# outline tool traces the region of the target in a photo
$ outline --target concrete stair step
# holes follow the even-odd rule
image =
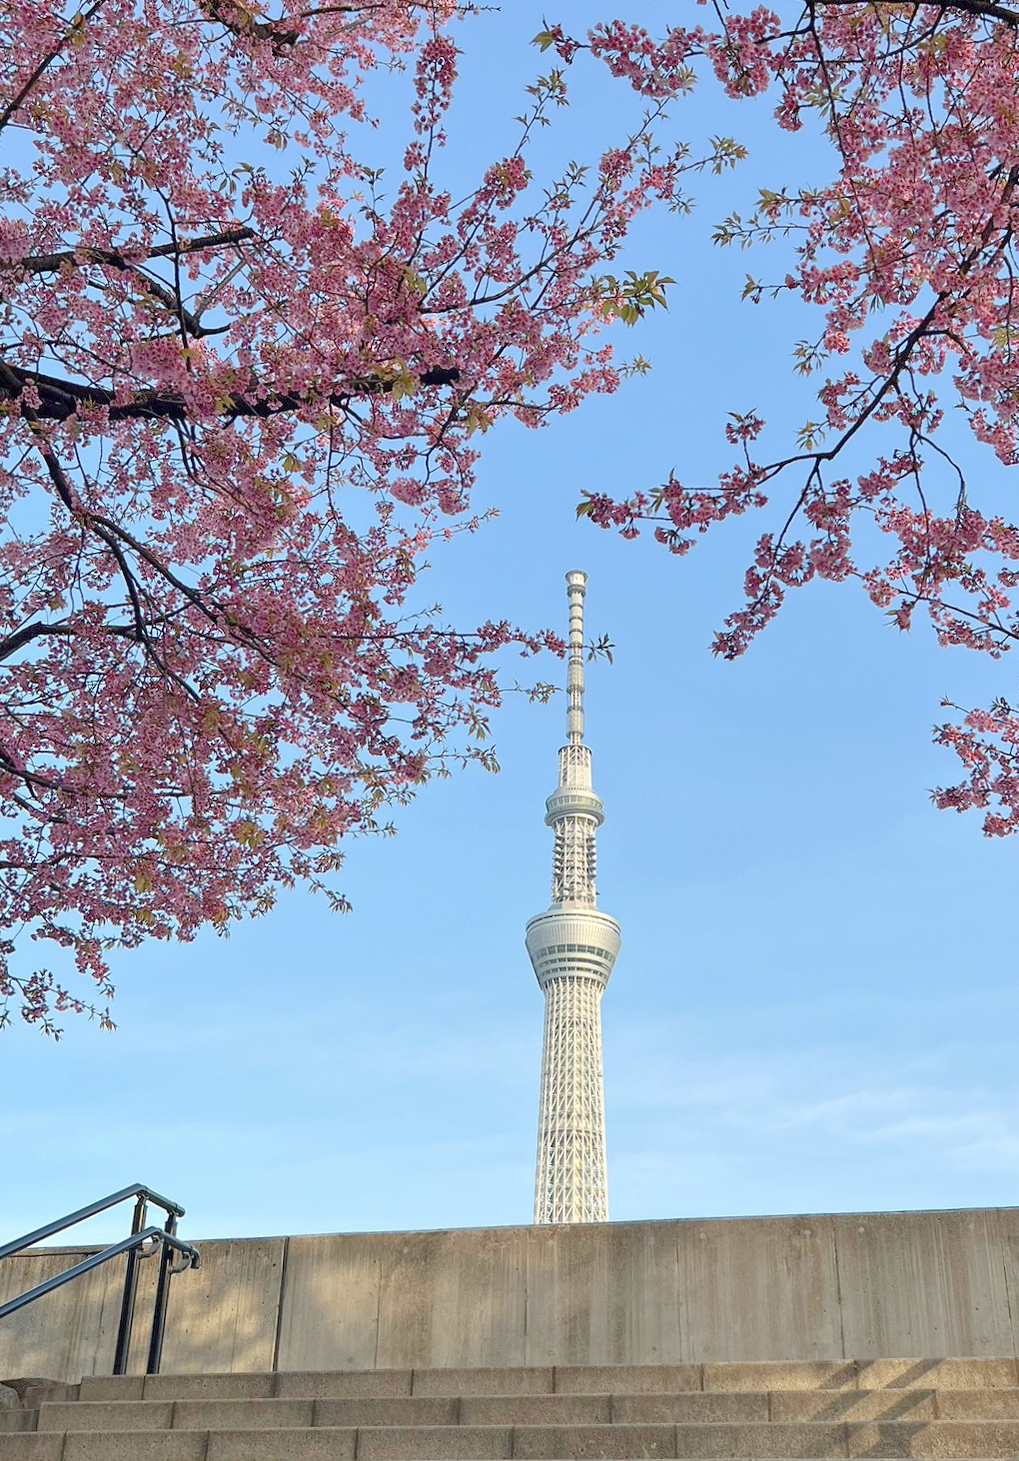
[[[1019,1419],[1019,1390],[1000,1389],[983,1391],[945,1390],[935,1392],[939,1420],[966,1420]]]
[[[37,1430],[37,1423],[38,1411],[18,1410],[0,1411],[0,1435],[15,1433],[31,1432]]]
[[[988,1388],[981,1389],[944,1389],[880,1390],[832,1393],[822,1392],[771,1392],[769,1396],[769,1418],[776,1421],[845,1421],[1019,1420],[1019,1388]]]
[[[919,1461],[1019,1461],[1019,1375],[1015,1359],[905,1360],[862,1362],[743,1363],[657,1366],[576,1366],[86,1378],[79,1387],[20,1381],[19,1408],[0,1411],[0,1461],[432,1461],[582,1461],[654,1458],[685,1461],[860,1461],[864,1458],[915,1458]]]
[[[946,1392],[848,1392],[844,1394],[774,1392],[770,1394],[682,1392],[671,1395],[646,1394],[633,1396],[557,1395],[446,1398],[401,1396],[377,1398],[142,1401],[87,1401],[45,1404],[42,1409],[0,1411],[0,1432],[190,1428],[195,1429],[279,1427],[446,1424],[557,1424],[633,1422],[788,1421],[983,1419],[1019,1418],[1019,1390]]]
[[[21,1378],[0,1383],[0,1434],[13,1432],[17,1433],[36,1431],[40,1405],[47,1400],[76,1400],[79,1392],[79,1385],[34,1378]]]
[[[21,1412],[22,1422],[9,1430],[92,1431],[177,1429],[236,1429],[381,1426],[585,1424],[750,1422],[795,1423],[976,1421],[1019,1420],[1019,1388],[960,1391],[943,1390],[819,1392],[679,1392],[674,1394],[424,1397],[212,1399],[47,1402],[36,1412]]]
[[[191,1428],[195,1429],[328,1426],[565,1424],[635,1422],[769,1421],[769,1396],[737,1393],[715,1394],[688,1392],[672,1396],[545,1395],[448,1398],[436,1397],[148,1401],[78,1402],[44,1405],[39,1414],[38,1429],[46,1431]],[[933,1404],[928,1399],[929,1419],[935,1419]]]
[[[216,1429],[133,1429],[12,1434],[0,1437],[1,1461],[335,1461],[485,1461],[514,1457],[529,1461],[583,1461],[587,1458],[679,1457],[681,1461],[754,1461],[758,1458],[834,1461],[858,1458],[920,1458],[924,1461],[942,1461],[946,1458],[1019,1458],[1019,1422],[934,1422],[923,1423],[847,1424],[756,1422],[737,1424],[609,1424],[478,1426],[295,1427]]]
[[[329,1398],[380,1398],[390,1396],[478,1396],[560,1394],[622,1394],[700,1392],[844,1391],[894,1389],[1016,1389],[1019,1385],[1016,1359],[922,1359],[851,1362],[756,1362],[692,1365],[588,1366],[354,1371],[305,1373],[86,1377],[81,1384],[81,1400]]]

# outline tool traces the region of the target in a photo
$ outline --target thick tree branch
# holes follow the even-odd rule
[[[65,621],[55,624],[41,621],[25,625],[0,640],[0,661],[10,657],[36,638],[47,635],[73,634],[75,630]]]
[[[44,255],[30,256],[17,262],[17,268],[27,273],[51,272],[68,267],[78,267],[89,262],[102,263],[124,269],[138,266],[152,259],[175,257],[232,244],[245,242],[256,238],[255,230],[245,226],[217,233],[205,235],[155,247],[136,257],[129,257],[121,251],[98,249],[85,246]]]
[[[294,45],[300,38],[300,32],[285,28],[288,22],[294,19],[305,20],[332,14],[355,15],[374,12],[383,8],[379,0],[353,0],[349,3],[335,3],[300,12],[297,16],[259,22],[228,0],[208,0],[204,8],[209,16],[223,25],[235,35],[270,41],[278,53],[280,49]]]
[[[300,37],[300,31],[283,28],[283,21],[258,21],[249,13],[229,0],[206,0],[204,8],[209,17],[219,23],[236,36],[269,41],[277,54],[295,45]]]
[[[28,421],[67,420],[80,408],[107,408],[111,421],[155,419],[189,420],[189,410],[182,397],[174,393],[138,392],[128,402],[118,401],[114,391],[103,386],[81,384],[0,362],[0,400],[21,402],[25,388],[32,385],[40,395],[38,408],[21,404],[21,415]],[[228,421],[243,417],[267,418],[317,404],[314,397],[282,392],[253,398],[240,394],[227,397],[222,410],[223,419]],[[356,397],[390,393],[394,381],[377,376],[353,381],[346,391],[330,393],[322,402],[341,407]],[[442,386],[456,383],[460,378],[459,368],[430,368],[417,377],[424,386]]]
[[[913,6],[913,10],[936,8],[947,11],[955,11],[1001,21],[1015,28],[1019,27],[1019,11],[996,3],[992,0],[937,0],[935,7],[925,3],[918,3]],[[811,7],[821,11],[830,7],[847,6],[859,7],[860,0],[815,0],[815,6]],[[884,8],[876,4],[875,9]]]

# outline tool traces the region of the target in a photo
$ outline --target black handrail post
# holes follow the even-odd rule
[[[112,1374],[125,1375],[127,1371],[137,1287],[138,1249],[132,1248],[128,1254],[123,1297]],[[130,1235],[135,1236],[146,1228],[147,1204],[146,1196],[143,1192],[137,1197]]]
[[[161,1244],[161,1251],[154,1304],[150,1342],[146,1373],[152,1375],[159,1374],[163,1345],[169,1284],[173,1251],[169,1243],[164,1240]],[[164,1231],[168,1237],[176,1236],[176,1214],[168,1213]]]

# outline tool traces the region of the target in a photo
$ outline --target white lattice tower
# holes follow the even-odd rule
[[[584,744],[583,607],[587,575],[577,570],[566,575],[570,607],[567,743],[559,752],[559,786],[546,803],[546,822],[554,831],[552,901],[548,911],[527,923],[526,944],[533,968],[546,1000],[535,1200],[535,1223],[597,1222],[608,1219],[600,1002],[620,946],[620,925],[596,908],[596,830],[604,821],[603,805],[592,789],[590,749]]]

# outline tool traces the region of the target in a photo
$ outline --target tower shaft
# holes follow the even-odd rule
[[[567,976],[550,980],[545,989],[546,999],[535,1202],[535,1223],[598,1222],[608,1220],[608,1207],[600,1005],[603,986],[595,979]]]
[[[584,743],[583,612],[587,574],[575,571],[567,575],[570,612],[568,677],[567,744],[559,752],[559,786],[546,803],[546,822],[554,832],[552,900],[547,912],[528,922],[526,943],[534,971],[546,999],[535,1199],[535,1223],[607,1221],[608,1211],[600,1003],[620,946],[620,925],[596,908],[596,831],[605,819],[602,804],[592,788],[591,751]]]

